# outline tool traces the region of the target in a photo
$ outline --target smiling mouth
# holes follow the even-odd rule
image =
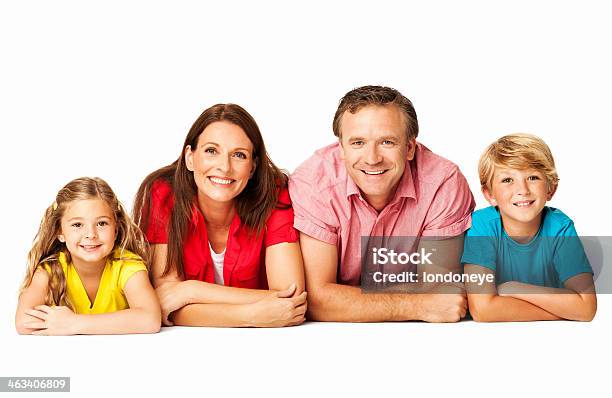
[[[99,245],[79,245],[81,248],[88,252],[91,252],[96,250],[102,246],[102,244],[97,244]]]
[[[528,207],[532,205],[535,201],[536,200],[532,200],[530,201],[521,201],[513,203],[514,206],[521,207]]]
[[[375,170],[371,171],[365,170],[360,170],[365,174],[371,176],[381,175],[387,172],[389,170]]]
[[[235,181],[236,180],[231,179],[216,177],[208,177],[211,182],[218,185],[229,185]]]

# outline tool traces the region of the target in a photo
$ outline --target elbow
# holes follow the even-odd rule
[[[161,314],[159,311],[155,311],[145,316],[147,317],[143,317],[142,321],[140,324],[141,328],[139,332],[145,334],[153,334],[158,333],[161,329]]]
[[[19,335],[30,335],[32,334],[32,330],[24,327],[22,326],[16,325],[16,330]]]
[[[475,322],[482,323],[495,322],[496,320],[491,316],[491,312],[488,307],[486,303],[476,303],[469,301],[469,311],[472,318]]]
[[[18,314],[15,319],[15,326],[16,330],[19,335],[31,335],[33,331],[33,329],[28,328],[24,326],[24,319],[22,319]]]
[[[597,308],[597,306],[595,302],[594,304],[586,306],[585,307],[580,313],[576,314],[576,316],[573,320],[577,321],[586,322],[591,322],[594,318],[596,314]]]
[[[161,320],[159,319],[153,320],[148,321],[141,326],[143,326],[142,333],[150,334],[154,334],[159,332],[161,328]]]

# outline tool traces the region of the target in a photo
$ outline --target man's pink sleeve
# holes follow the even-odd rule
[[[289,190],[294,212],[294,227],[298,230],[318,240],[334,245],[337,243],[338,220],[333,215],[329,198],[329,193],[323,192],[318,189],[317,182],[311,180],[307,174],[299,167],[290,178],[289,183]]]
[[[475,205],[474,199],[466,179],[456,165],[450,171],[448,176],[439,187],[435,195],[427,215],[424,229],[422,233],[423,236],[439,237],[447,237],[458,236],[467,230],[471,224],[471,213],[473,212]]]

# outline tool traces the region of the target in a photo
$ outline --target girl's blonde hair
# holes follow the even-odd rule
[[[517,133],[504,136],[500,138],[487,147],[480,158],[478,166],[479,177],[482,188],[486,188],[490,191],[492,187],[493,178],[496,167],[500,167],[519,170],[532,169],[538,170],[544,174],[547,180],[548,188],[553,191],[556,189],[559,180],[555,165],[554,159],[549,147],[542,139],[534,135],[525,133]]]
[[[71,260],[70,254],[63,243],[58,240],[58,236],[61,232],[61,220],[68,204],[76,200],[100,199],[107,203],[113,212],[117,226],[117,232],[114,249],[109,256],[111,260],[117,260],[130,259],[123,257],[124,250],[128,250],[140,256],[144,262],[148,264],[149,250],[148,245],[141,230],[136,226],[108,184],[103,180],[99,178],[82,177],[71,181],[58,192],[55,201],[46,209],[28,256],[28,264],[26,276],[20,290],[20,294],[31,284],[34,275],[39,266],[46,264],[49,268],[49,275],[48,294],[46,300],[46,305],[66,306],[73,308],[66,293],[66,280],[59,259],[59,254],[63,251],[69,264]]]

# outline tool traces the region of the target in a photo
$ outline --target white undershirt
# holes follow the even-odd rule
[[[224,285],[223,268],[224,262],[225,248],[222,253],[218,254],[214,251],[209,241],[209,246],[211,255],[214,265],[214,269],[215,273],[214,277],[215,283],[220,285]]]

